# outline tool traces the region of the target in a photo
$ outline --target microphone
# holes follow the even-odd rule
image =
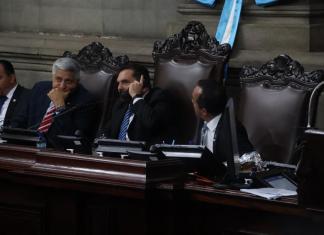
[[[66,109],[63,111],[59,113],[53,117],[53,123],[54,121],[54,120],[60,117],[75,111],[81,109],[87,110],[90,109],[94,108],[97,105],[103,103],[103,101],[95,101],[97,102],[93,102],[84,104],[78,104]],[[35,124],[28,127],[26,128],[28,129],[32,129],[38,127],[41,123],[43,119],[41,121]]]
[[[71,151],[71,153],[92,154],[92,143],[89,139],[81,130],[77,129],[74,133],[73,135],[58,135],[56,136],[56,140],[52,142],[55,149],[60,149],[64,150]],[[51,140],[53,139],[48,139]]]
[[[97,105],[103,103],[103,101],[95,101],[97,102],[93,102],[84,104],[79,104],[75,105],[70,108],[68,108],[56,115],[54,115],[54,119],[58,118],[69,113],[77,110],[82,109],[86,110],[94,108]]]

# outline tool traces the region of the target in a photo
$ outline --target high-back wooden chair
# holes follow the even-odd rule
[[[110,118],[112,106],[114,100],[116,96],[117,89],[116,88],[116,74],[121,67],[125,65],[129,62],[128,56],[126,55],[114,57],[109,49],[105,47],[99,42],[93,42],[80,50],[78,54],[74,54],[68,51],[64,52],[63,57],[70,57],[74,59],[79,63],[81,68],[81,72],[80,83],[91,93],[97,98],[99,105],[101,102],[101,113],[95,114],[101,116],[98,117],[99,125],[99,129],[103,126],[106,121]]]
[[[251,66],[244,66],[241,72],[240,77],[242,88],[240,96],[239,114],[239,118],[246,128],[249,138],[251,142],[264,160],[269,160],[287,163],[295,163],[297,160],[294,156],[300,138],[306,126],[307,108],[310,93],[323,78],[321,71],[305,72],[301,64],[286,55],[280,55],[258,68]]]
[[[195,138],[198,122],[193,109],[191,99],[191,93],[198,80],[203,79],[214,79],[223,84],[224,66],[228,59],[231,49],[229,44],[221,44],[213,37],[209,36],[203,24],[197,21],[193,21],[188,23],[186,27],[179,33],[172,36],[163,41],[155,41],[153,51],[153,57],[155,64],[155,73],[154,84],[160,87],[168,90],[173,97],[176,108],[177,115],[176,126],[178,130],[177,142],[186,144]]]

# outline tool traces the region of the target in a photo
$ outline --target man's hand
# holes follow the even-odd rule
[[[48,96],[54,104],[56,108],[63,107],[65,106],[65,100],[69,93],[70,92],[65,92],[62,90],[58,88],[54,88],[47,94]]]
[[[137,95],[142,95],[143,93],[143,84],[144,80],[143,75],[141,75],[140,80],[139,82],[135,80],[135,81],[130,84],[129,89],[129,93],[132,98],[133,98]]]

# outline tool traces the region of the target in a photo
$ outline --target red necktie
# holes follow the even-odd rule
[[[53,121],[54,116],[56,109],[56,108],[52,103],[49,108],[48,108],[46,113],[38,129],[39,132],[46,133],[49,129]]]

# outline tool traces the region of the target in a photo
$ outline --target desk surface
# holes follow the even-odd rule
[[[14,235],[13,229],[17,229],[17,234],[22,231],[32,231],[30,234],[128,234],[135,231],[142,234],[201,234],[193,232],[206,229],[206,234],[215,230],[214,221],[219,221],[219,231],[231,229],[238,231],[244,229],[248,231],[285,234],[287,229],[316,232],[321,229],[324,221],[324,210],[304,208],[298,205],[296,197],[268,200],[235,190],[216,189],[209,185],[203,185],[196,181],[178,181],[175,175],[170,178],[164,178],[159,174],[153,175],[151,179],[147,177],[151,166],[153,172],[163,173],[163,169],[170,169],[175,166],[168,162],[148,166],[148,162],[133,160],[67,154],[62,152],[42,151],[32,148],[18,146],[0,145],[0,184],[2,191],[0,195],[0,231],[8,231]],[[73,219],[74,223],[57,219],[65,216]],[[25,225],[20,227],[7,225],[17,224],[17,220]],[[8,217],[8,211],[13,211],[16,216]],[[26,213],[26,208],[32,212],[32,218],[30,213]],[[33,221],[27,223],[27,217]],[[66,225],[70,230],[63,229]],[[130,228],[124,229],[125,224]],[[245,214],[248,219],[241,216]],[[251,219],[254,223],[248,223]],[[283,224],[286,229],[282,229]]]

